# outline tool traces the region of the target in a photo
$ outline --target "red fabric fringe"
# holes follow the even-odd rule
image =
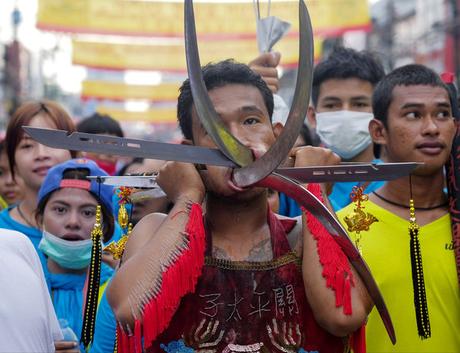
[[[134,351],[131,351],[137,353],[142,353],[142,342],[141,338],[142,338],[141,324],[140,320],[136,320],[135,323],[133,341]]]
[[[158,336],[166,329],[180,303],[181,298],[194,290],[204,264],[205,242],[205,232],[203,220],[202,209],[199,204],[192,204],[188,222],[185,231],[189,238],[189,242],[188,249],[182,252],[179,258],[171,265],[166,270],[162,275],[162,280],[160,292],[156,297],[151,299],[144,309],[143,316],[143,328],[141,328],[141,321],[136,319],[134,331],[134,335],[128,336],[119,329],[119,334],[120,346],[119,353],[138,353],[142,352],[142,347],[141,340],[143,335],[144,339],[144,344],[146,348],[150,347]],[[126,345],[125,341],[129,341]]]
[[[117,325],[117,352],[129,352],[129,341],[130,337],[125,333],[124,332],[120,326],[121,325]]]
[[[365,325],[363,325],[363,326],[352,334],[350,338],[350,345],[354,353],[366,353],[366,344],[365,329]]]
[[[343,313],[347,315],[352,315],[351,294],[351,288],[354,284],[353,277],[347,257],[326,229],[308,210],[304,210],[307,217],[307,225],[312,235],[316,241],[319,258],[320,262],[323,267],[322,275],[326,280],[327,287],[333,289],[335,293],[336,303],[336,307],[343,306]],[[309,184],[307,189],[320,200],[324,202],[321,195],[320,184]]]

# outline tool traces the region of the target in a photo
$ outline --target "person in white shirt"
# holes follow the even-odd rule
[[[63,339],[61,331],[52,305],[39,258],[30,240],[23,234],[16,231],[0,228],[0,352],[55,352],[55,342]]]

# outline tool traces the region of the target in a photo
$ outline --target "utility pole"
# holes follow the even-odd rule
[[[389,71],[393,70],[394,66],[394,60],[393,56],[395,51],[394,44],[394,28],[396,20],[396,14],[395,5],[393,0],[387,0],[386,7],[386,11],[387,17],[385,22],[382,28],[382,43],[385,50],[387,54],[387,64]]]
[[[20,44],[18,40],[18,28],[21,21],[21,14],[16,5],[11,15],[11,19],[13,34],[12,42],[6,47],[5,57],[6,61],[5,66],[5,92],[7,92],[7,98],[10,103],[8,109],[10,113],[14,112],[20,103],[21,88],[20,69],[21,71],[20,52]]]

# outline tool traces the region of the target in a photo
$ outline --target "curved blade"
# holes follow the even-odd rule
[[[326,207],[312,194],[306,189],[299,184],[287,178],[275,173],[273,173],[257,183],[257,186],[267,187],[284,193],[296,201],[310,212],[321,222],[344,252],[352,265],[361,278],[380,315],[389,336],[393,344],[397,343],[394,329],[391,318],[381,293],[367,265],[341,225]]]
[[[268,175],[279,166],[286,157],[293,146],[298,136],[306,115],[309,103],[313,76],[314,53],[313,42],[313,32],[309,15],[303,0],[299,0],[299,26],[300,30],[299,45],[299,64],[295,91],[293,101],[286,124],[282,132],[270,149],[260,158],[248,165],[234,171],[233,178],[234,183],[241,187],[245,187],[255,183]]]
[[[222,152],[226,156],[240,166],[244,166],[250,164],[253,160],[252,152],[245,146],[240,143],[226,128],[224,124],[216,112],[210,99],[203,79],[198,50],[197,43],[193,5],[193,0],[186,0],[184,5],[185,35],[185,43],[187,67],[193,98],[195,108],[200,121],[207,132]]]

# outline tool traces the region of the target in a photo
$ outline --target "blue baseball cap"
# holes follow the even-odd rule
[[[49,169],[48,173],[41,186],[38,195],[38,204],[48,195],[52,192],[62,188],[77,188],[86,190],[92,193],[105,207],[110,213],[112,210],[112,201],[113,187],[105,184],[99,183],[95,180],[63,179],[64,172],[71,169],[84,169],[88,170],[88,176],[107,176],[108,174],[99,167],[97,165],[94,161],[82,158],[75,159],[72,159],[57,165]]]

